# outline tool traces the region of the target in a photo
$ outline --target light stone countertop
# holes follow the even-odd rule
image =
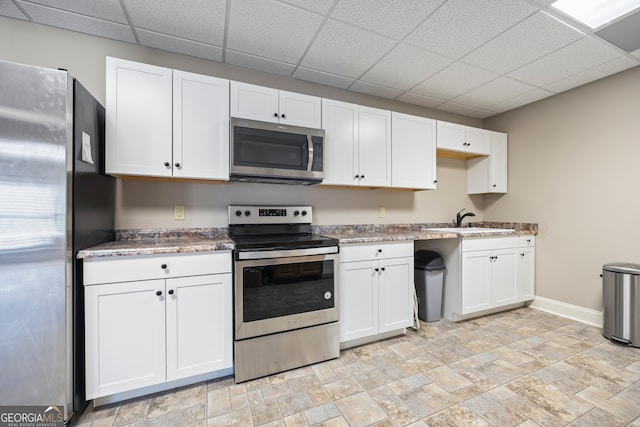
[[[228,236],[226,228],[213,228],[209,229],[168,229],[146,230],[116,230],[116,240],[78,251],[77,259],[126,256],[207,252],[234,249],[234,243]],[[333,225],[313,226],[314,233],[338,239],[340,244],[392,242],[453,238],[458,238],[462,235],[457,232],[433,231],[428,228],[451,227],[451,224],[430,223],[426,224],[350,225]],[[506,229],[513,229],[512,234],[503,231],[476,233],[465,233],[464,237],[484,237],[512,235],[537,234],[538,228],[537,224],[523,223],[490,223],[473,223],[474,227]]]

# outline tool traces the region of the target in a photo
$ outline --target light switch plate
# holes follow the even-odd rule
[[[185,209],[183,205],[175,205],[174,208],[174,220],[184,220],[185,216]]]

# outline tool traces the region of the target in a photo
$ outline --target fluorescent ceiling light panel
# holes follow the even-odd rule
[[[596,28],[619,17],[624,15],[640,6],[640,0],[556,0],[551,6],[592,28]]]

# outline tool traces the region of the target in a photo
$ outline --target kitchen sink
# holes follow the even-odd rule
[[[445,232],[458,234],[462,235],[469,234],[493,234],[497,233],[502,234],[508,234],[515,233],[514,229],[489,228],[481,227],[463,227],[459,228],[453,227],[446,228],[425,228],[424,231]]]

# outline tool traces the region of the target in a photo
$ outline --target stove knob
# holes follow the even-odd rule
[[[241,210],[236,210],[235,213],[235,215],[239,217],[239,216],[243,215],[242,214]]]
[[[294,212],[294,216],[298,216],[300,215],[300,211],[296,210]]]
[[[301,216],[306,216],[307,215],[307,211],[305,210],[303,210],[301,214],[303,215]]]
[[[244,214],[246,215],[244,216],[250,216],[251,213],[250,210],[245,210]]]

